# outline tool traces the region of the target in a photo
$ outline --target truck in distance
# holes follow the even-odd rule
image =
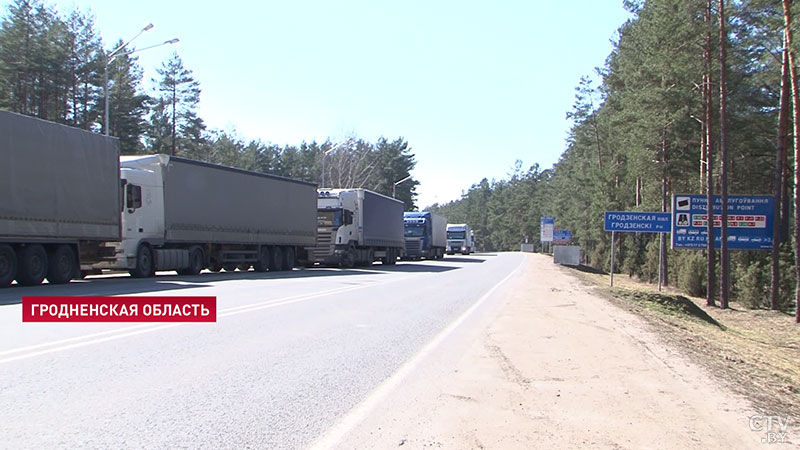
[[[351,189],[320,189],[318,193],[317,214],[317,238],[316,245],[310,252],[306,265],[317,264],[349,268],[356,265],[367,266],[378,260],[387,265],[394,265],[398,257],[403,256],[404,245],[403,212],[404,207],[401,201],[364,189],[355,188]]]
[[[445,217],[430,212],[404,212],[404,219],[405,243],[405,259],[417,259],[421,258],[434,259],[442,259],[446,250],[447,238],[446,232],[447,224]]]
[[[468,224],[447,224],[447,245],[446,252],[448,255],[452,255],[456,253],[460,253],[463,255],[469,255],[473,250],[472,246],[473,236]]]

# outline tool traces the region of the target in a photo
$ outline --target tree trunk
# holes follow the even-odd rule
[[[706,153],[705,157],[707,208],[707,285],[706,290],[707,306],[716,306],[715,300],[716,256],[714,241],[713,210],[714,189],[713,172],[713,108],[712,85],[712,74],[711,70],[712,62],[711,50],[712,0],[707,0],[706,9],[704,16],[706,31],[704,51],[704,84],[703,88],[704,96],[704,117]]]
[[[176,118],[177,110],[177,88],[174,84],[172,87],[172,101],[171,108],[172,106],[171,128],[171,151],[170,155],[175,157],[176,153],[176,146],[177,116]]]
[[[778,305],[780,278],[780,251],[779,247],[781,232],[783,204],[784,199],[784,166],[786,158],[786,151],[788,124],[788,112],[790,88],[789,83],[789,58],[786,37],[784,31],[784,49],[782,53],[782,67],[781,90],[778,124],[777,149],[775,175],[773,190],[775,201],[774,209],[773,240],[771,255],[771,285],[770,306],[771,310],[778,310]],[[789,23],[785,24],[788,30]]]
[[[785,36],[786,40],[785,44],[788,51],[788,58],[790,74],[791,89],[793,108],[792,120],[794,139],[794,159],[795,163],[794,176],[794,243],[796,279],[795,294],[796,309],[795,312],[795,322],[800,324],[800,262],[800,227],[800,196],[800,162],[800,140],[798,140],[798,134],[800,131],[800,95],[798,92],[798,83],[795,56],[792,47],[793,43],[791,26],[791,14],[790,12],[791,0],[783,0],[783,5],[785,24]]]
[[[727,137],[727,90],[726,86],[727,70],[727,40],[725,23],[726,19],[724,8],[726,0],[719,0],[719,30],[720,72],[719,87],[720,103],[719,107],[720,121],[720,152],[721,166],[720,177],[721,199],[721,235],[720,256],[721,260],[720,287],[720,307],[724,309],[729,307],[730,267],[730,256],[728,252],[728,207],[727,203],[728,197],[728,160]]]
[[[661,143],[662,153],[662,162],[663,166],[662,173],[662,184],[661,207],[661,212],[667,212],[669,203],[668,199],[669,191],[668,159],[667,148],[667,129],[665,126],[662,131],[662,139]],[[660,275],[659,284],[664,286],[668,285],[667,266],[666,237],[665,233],[659,233],[659,237],[660,253],[662,256],[660,263]]]

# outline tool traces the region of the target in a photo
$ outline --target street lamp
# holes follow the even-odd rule
[[[394,199],[396,195],[396,186],[412,178],[410,175],[398,181],[395,182],[394,181],[392,195]]]
[[[345,141],[337,144],[333,146],[329,149],[323,151],[322,160],[322,169],[321,184],[320,188],[325,188],[325,161],[327,154],[339,148],[347,143],[349,141]]]
[[[145,32],[150,30],[155,26],[151,23],[149,23],[139,31],[136,35],[126,42],[121,45],[106,56],[105,60],[104,75],[104,94],[105,102],[104,121],[105,135],[109,137],[109,112],[110,110],[109,105],[108,72],[109,65],[117,56],[124,55],[128,55],[145,50],[165,45],[172,44],[179,42],[179,39],[175,38],[159,44],[152,45],[148,47],[120,53],[126,46]]]

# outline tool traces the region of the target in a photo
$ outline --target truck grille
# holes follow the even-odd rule
[[[405,243],[405,247],[406,253],[412,254],[416,254],[420,252],[421,250],[421,241],[416,239],[414,240],[406,240]]]
[[[318,231],[317,236],[316,244],[312,251],[313,257],[317,260],[323,259],[324,257],[328,256],[332,253],[331,248],[332,244],[333,234],[331,231]]]

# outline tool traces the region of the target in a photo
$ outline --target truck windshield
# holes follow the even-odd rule
[[[325,227],[338,227],[342,225],[342,209],[336,209],[334,210],[318,210],[317,221],[318,219],[318,226]]]
[[[465,239],[465,231],[447,231],[447,239]]]
[[[407,237],[423,237],[425,229],[424,225],[405,225],[404,235]]]

